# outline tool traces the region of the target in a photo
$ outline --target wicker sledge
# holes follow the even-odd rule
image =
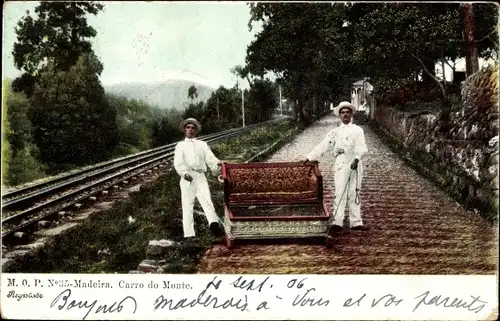
[[[283,162],[281,163],[249,163],[241,164],[223,163],[221,179],[224,185],[224,210],[225,214],[223,224],[226,237],[226,243],[229,248],[233,247],[235,241],[245,239],[280,239],[285,238],[292,239],[318,237],[325,237],[328,246],[332,242],[328,234],[329,212],[323,198],[323,181],[317,162]]]

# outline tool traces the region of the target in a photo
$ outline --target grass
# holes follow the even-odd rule
[[[140,191],[132,194],[128,200],[118,203],[109,209],[93,215],[76,227],[54,237],[44,247],[24,256],[18,257],[3,272],[46,273],[126,273],[137,268],[138,264],[146,257],[146,248],[150,240],[182,238],[182,215],[179,182],[179,178],[175,171],[170,171],[149,185],[144,185]],[[243,160],[266,148],[278,140],[288,141],[281,139],[291,132],[299,133],[292,123],[257,130],[238,139],[212,145],[215,155],[222,159],[232,159]],[[209,233],[205,217],[195,215],[195,226],[200,248],[175,247],[168,255],[162,258],[166,260],[164,267],[165,273],[193,273],[204,252],[210,247],[215,238]],[[212,197],[217,213],[222,214],[223,198],[222,189],[214,177],[209,179]],[[129,215],[136,221],[129,223]]]

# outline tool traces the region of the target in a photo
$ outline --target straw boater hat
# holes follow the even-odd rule
[[[350,103],[346,101],[342,101],[338,106],[334,108],[334,111],[335,115],[340,115],[340,110],[343,108],[347,108],[351,109],[353,115],[356,111],[356,110],[355,106]]]
[[[197,132],[200,132],[201,130],[201,125],[196,119],[192,118],[188,118],[186,119],[180,123],[179,129],[183,132],[184,132],[184,127],[188,124],[192,124],[196,126],[197,128]]]

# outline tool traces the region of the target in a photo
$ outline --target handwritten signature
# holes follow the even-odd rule
[[[85,301],[79,300],[69,300],[72,293],[70,289],[66,289],[59,294],[52,302],[50,306],[52,309],[58,302],[60,303],[57,307],[58,310],[62,310],[66,308],[67,310],[76,309],[87,309],[87,311],[83,318],[84,321],[90,313],[97,307],[94,312],[95,314],[100,313],[110,313],[121,312],[125,306],[124,302],[130,301],[130,304],[133,304],[134,308],[133,313],[135,314],[137,307],[137,303],[134,297],[128,296],[124,298],[119,302],[116,301],[111,304],[101,304],[96,300],[92,301],[84,300]]]

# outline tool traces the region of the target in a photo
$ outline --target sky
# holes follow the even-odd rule
[[[88,23],[96,29],[98,35],[91,41],[95,52],[105,67],[100,79],[105,85],[123,82],[147,82],[171,79],[185,79],[195,81],[215,88],[219,86],[232,87],[237,81],[236,77],[230,73],[230,69],[236,65],[244,65],[247,45],[254,39],[254,35],[261,30],[260,24],[254,23],[254,28],[250,32],[247,25],[250,17],[248,4],[238,2],[104,2],[105,8],[96,16],[88,15]],[[2,78],[14,78],[22,73],[14,67],[11,53],[16,37],[14,28],[19,20],[25,15],[28,9],[33,17],[35,8],[39,3],[35,1],[4,2]],[[239,79],[240,87],[249,88],[246,80]]]

